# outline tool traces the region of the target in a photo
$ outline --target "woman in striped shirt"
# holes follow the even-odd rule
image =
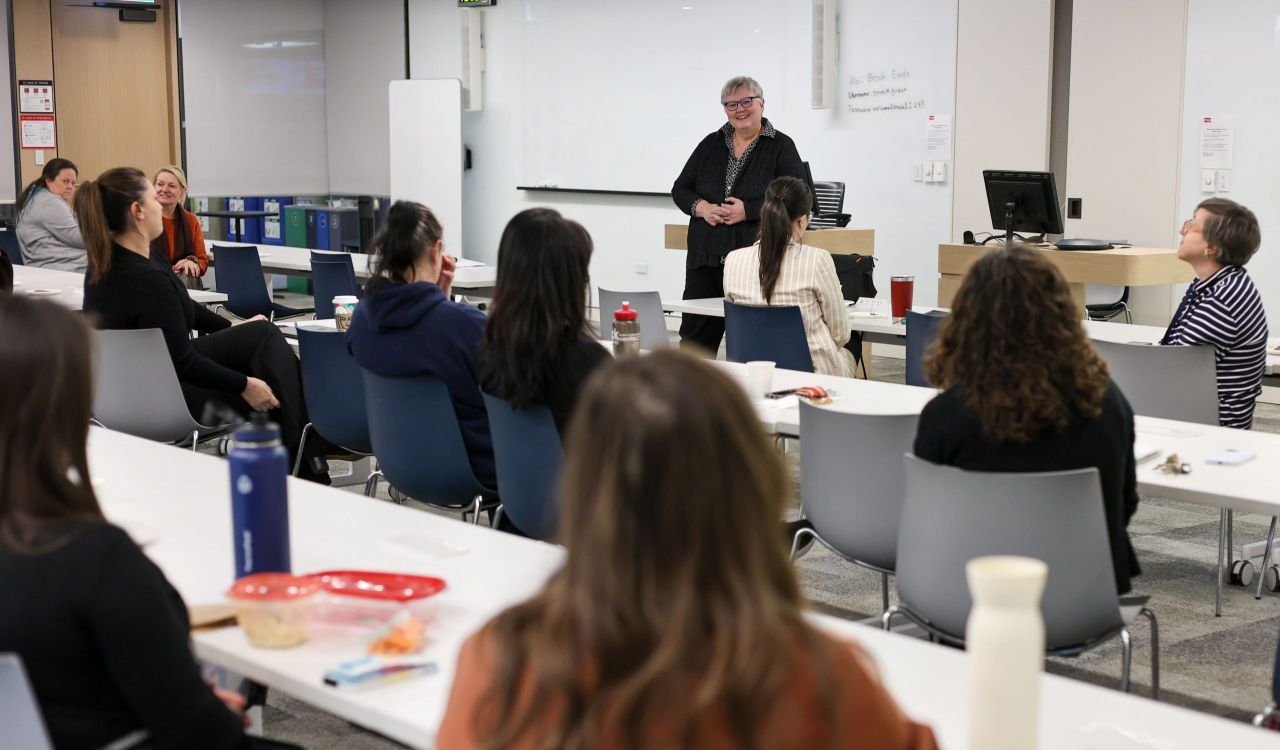
[[[1211,198],[1199,203],[1192,219],[1183,223],[1177,255],[1192,267],[1196,274],[1162,340],[1162,345],[1212,345],[1215,350],[1220,425],[1242,429],[1250,428],[1266,362],[1267,322],[1260,296],[1244,267],[1260,246],[1260,229],[1255,215],[1248,209],[1229,199]]]
[[[756,244],[735,250],[727,256],[724,271],[724,292],[730,302],[747,305],[799,306],[815,371],[820,374],[854,377],[853,353],[843,347],[851,338],[851,329],[834,262],[829,252],[798,242],[807,227],[813,199],[806,182],[793,177],[780,177],[773,180],[767,189],[760,217],[760,239]]]

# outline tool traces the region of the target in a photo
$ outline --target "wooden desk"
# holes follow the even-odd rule
[[[806,231],[802,239],[803,244],[824,249],[834,254],[849,254],[874,255],[875,229],[832,228]],[[664,248],[671,250],[688,250],[688,224],[665,224],[664,229]]]
[[[1188,265],[1177,259],[1176,250],[1164,248],[1127,247],[1096,251],[1061,251],[1051,247],[1036,247],[1062,273],[1082,310],[1085,303],[1085,284],[1128,286],[1152,286],[1189,282],[1195,274]],[[950,308],[955,294],[970,266],[998,245],[941,244],[938,248],[939,283],[937,305]]]

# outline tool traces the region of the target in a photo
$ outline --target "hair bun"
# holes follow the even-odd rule
[[[388,211],[387,220],[387,225],[390,230],[398,233],[411,232],[416,229],[420,219],[416,204],[410,201],[401,200],[394,203]]]

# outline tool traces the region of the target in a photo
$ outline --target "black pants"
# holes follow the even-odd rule
[[[680,330],[681,348],[701,348],[712,357],[716,356],[724,334],[725,326],[723,317],[686,314],[682,316]],[[723,297],[723,265],[686,268],[686,280],[682,299],[694,299]]]
[[[304,399],[298,358],[275,325],[267,321],[253,321],[199,337],[192,342],[197,352],[225,367],[267,382],[281,405],[269,413],[272,419],[280,425],[282,441],[290,454],[290,470],[296,458],[302,432],[309,419]],[[239,393],[227,393],[182,383],[188,407],[197,420],[201,420],[207,403],[213,401],[223,404],[244,417],[250,416],[252,409]],[[302,477],[327,483],[327,474],[312,470],[312,459],[324,456],[331,446],[315,435],[309,438],[300,473]]]

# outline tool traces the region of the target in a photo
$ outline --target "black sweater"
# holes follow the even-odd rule
[[[241,748],[247,744],[239,719],[205,685],[188,647],[189,625],[185,604],[157,568],[121,529],[101,521],[67,523],[46,537],[61,540],[52,550],[28,554],[0,547],[0,652],[15,652],[23,659],[55,746],[62,750],[97,748],[140,729],[149,730],[155,748],[214,749]]]
[[[1078,420],[1061,433],[1045,432],[1027,443],[994,443],[985,438],[978,420],[965,406],[963,389],[955,388],[945,391],[928,403],[921,414],[913,452],[922,459],[967,470],[991,472],[1028,472],[1059,471],[1091,467],[1099,468],[1104,507],[1118,592],[1122,594],[1131,590],[1130,578],[1141,573],[1126,528],[1138,505],[1134,452],[1134,418],[1132,409],[1114,382],[1104,397],[1101,414],[1092,420]]]
[[[90,315],[94,326],[101,329],[136,329],[159,328],[162,332],[178,378],[181,382],[215,391],[238,394],[243,392],[247,381],[246,376],[198,353],[192,346],[190,332],[212,333],[229,327],[232,323],[193,301],[182,283],[167,264],[143,257],[119,245],[114,245],[110,267],[100,282],[91,283],[86,275],[84,311]]]
[[[772,137],[761,135],[745,167],[735,181],[730,195],[743,200],[747,219],[737,224],[713,226],[691,214],[692,205],[698,198],[718,205],[725,201],[725,179],[729,156],[723,129],[718,129],[700,141],[672,187],[672,200],[685,213],[691,215],[688,237],[687,269],[722,265],[724,257],[732,250],[754,244],[758,235],[760,212],[768,185],[778,176],[804,177],[803,164],[793,140],[778,130]]]

